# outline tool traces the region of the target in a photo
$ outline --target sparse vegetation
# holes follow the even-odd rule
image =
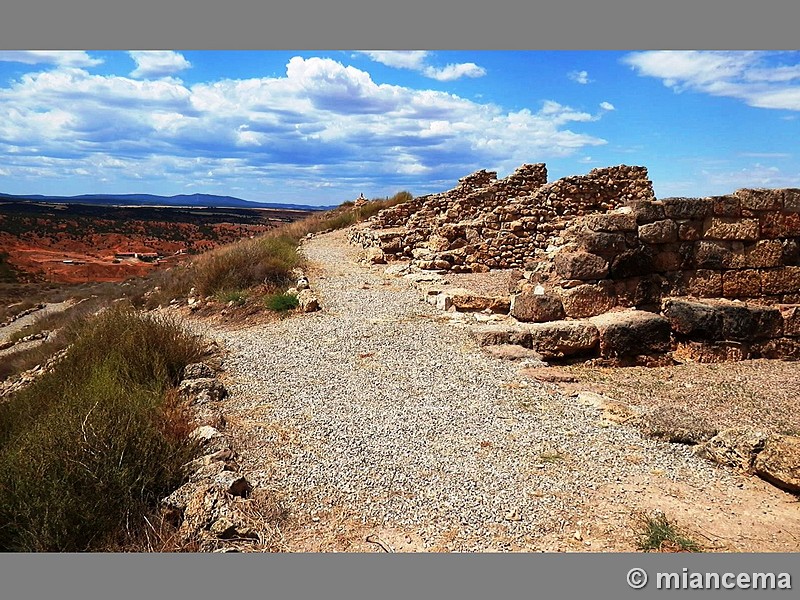
[[[218,292],[215,296],[216,300],[223,303],[233,303],[236,305],[240,305],[244,304],[247,298],[247,294],[243,291],[239,290],[232,290],[228,291],[224,291]]]
[[[565,458],[563,454],[557,451],[553,451],[549,452],[542,452],[539,456],[539,460],[544,463],[556,463],[561,461]]]
[[[700,552],[701,548],[696,542],[679,531],[675,522],[669,520],[663,512],[657,511],[648,515],[643,513],[636,515],[636,548],[643,551],[676,552]]]
[[[265,304],[270,311],[283,312],[299,307],[299,302],[297,296],[293,294],[284,293],[282,294],[274,294],[268,295],[265,299]]]
[[[0,404],[0,551],[79,551],[100,549],[144,526],[143,516],[182,481],[181,466],[193,457],[196,449],[187,439],[190,423],[173,391],[184,365],[202,358],[202,345],[172,320],[137,313],[129,308],[115,307],[90,320],[72,325],[67,336],[73,341],[70,350],[54,370]]]

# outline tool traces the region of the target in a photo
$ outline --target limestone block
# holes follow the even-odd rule
[[[704,239],[728,240],[755,240],[759,239],[761,228],[759,220],[754,218],[712,217],[710,217],[704,221],[703,232]]]
[[[638,236],[643,242],[657,244],[673,242],[678,239],[678,227],[674,220],[668,219],[661,220],[642,225],[638,228]]]
[[[598,255],[586,252],[561,252],[555,256],[554,265],[557,275],[565,279],[591,280],[602,279],[608,275],[608,262],[602,257]]]

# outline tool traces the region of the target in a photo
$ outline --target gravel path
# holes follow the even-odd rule
[[[323,311],[235,331],[216,329],[212,332],[230,352],[224,364],[231,396],[226,405],[227,433],[233,437],[242,467],[255,485],[283,491],[298,524],[314,530],[313,536],[330,542],[315,545],[287,535],[287,549],[376,550],[363,542],[364,536],[378,531],[400,549],[472,551],[539,550],[563,549],[567,540],[585,551],[592,542],[576,532],[586,515],[630,510],[611,497],[598,509],[600,491],[611,485],[624,494],[626,481],[642,486],[678,486],[701,496],[721,487],[736,489],[735,475],[694,457],[690,448],[643,439],[632,427],[600,426],[598,409],[581,405],[550,387],[518,377],[520,364],[487,356],[470,338],[466,329],[444,319],[400,278],[385,277],[382,267],[356,264],[356,249],[347,245],[343,231],[312,238],[305,245],[311,282],[321,299]],[[613,547],[606,542],[596,541],[592,551]]]

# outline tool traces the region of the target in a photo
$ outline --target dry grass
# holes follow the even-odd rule
[[[101,549],[152,510],[159,500],[182,482],[182,466],[194,456],[197,447],[186,438],[190,427],[188,416],[170,390],[176,384],[184,366],[203,357],[203,346],[172,320],[141,315],[125,308],[116,308],[69,328],[70,350],[54,369],[0,405],[0,551],[77,551]]]
[[[643,416],[641,423],[651,435],[675,441],[692,443],[727,428],[748,428],[770,432],[800,431],[800,396],[796,393],[800,386],[800,370],[795,362],[760,359],[718,364],[687,363],[663,367],[640,367],[608,368],[577,365],[560,367],[564,371],[574,376],[581,382],[576,386],[585,389],[589,388],[639,409]]]

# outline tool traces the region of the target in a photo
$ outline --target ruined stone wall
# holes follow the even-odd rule
[[[668,198],[658,201],[634,201],[629,206],[608,213],[589,215],[574,220],[562,237],[567,243],[534,278],[559,290],[567,307],[580,298],[579,304],[566,311],[568,316],[593,316],[616,306],[637,306],[658,305],[663,297],[689,295],[701,298],[720,298],[763,301],[769,303],[800,303],[800,267],[798,245],[800,238],[800,190],[789,189],[779,190],[742,189],[731,195],[705,198]]]
[[[523,165],[508,177],[498,180],[493,172],[479,171],[459,181],[459,186],[448,192],[421,197],[380,213],[377,218],[353,232],[350,240],[365,247],[380,247],[386,254],[399,258],[412,258],[420,268],[473,272],[499,268],[521,268],[539,252],[550,246],[573,218],[595,211],[604,211],[626,202],[654,200],[653,192],[646,168],[626,165],[592,170],[589,174],[564,178],[548,184],[546,166],[540,163]]]

